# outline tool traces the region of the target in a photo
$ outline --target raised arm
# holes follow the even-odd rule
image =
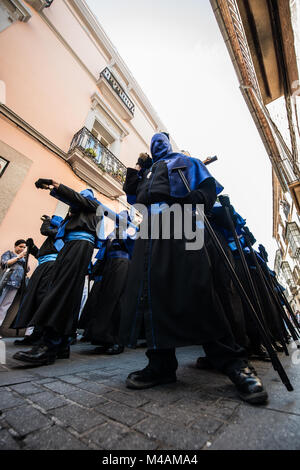
[[[97,208],[99,204],[97,202],[87,198],[83,196],[79,193],[70,188],[51,179],[45,179],[41,178],[35,182],[36,187],[42,189],[50,189],[50,195],[69,205],[73,208],[77,210],[81,210],[85,212],[96,212]]]

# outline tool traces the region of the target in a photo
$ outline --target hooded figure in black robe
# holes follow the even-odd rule
[[[249,340],[246,333],[246,325],[242,301],[238,292],[219,253],[215,247],[211,239],[207,233],[207,239],[206,244],[212,265],[213,274],[215,287],[217,291],[226,315],[231,327],[235,339],[237,343],[245,348],[249,346]],[[235,267],[234,258],[223,233],[224,229],[229,230],[225,209],[221,204],[216,202],[209,216],[209,220],[223,248],[233,267]]]
[[[122,299],[126,284],[129,264],[134,242],[129,238],[115,238],[116,234],[115,231],[107,237],[105,244],[105,252],[103,260],[98,260],[95,266],[97,274],[96,281],[99,274],[99,266],[103,263],[103,269],[101,269],[101,280],[94,282],[91,292],[80,319],[79,328],[87,328],[86,337],[90,340],[93,345],[99,345],[93,352],[100,354],[104,353],[109,355],[122,353],[124,349],[123,345],[119,337],[119,332],[122,309]]]
[[[138,389],[176,381],[176,370],[178,365],[175,354],[175,347],[202,343],[206,352],[215,367],[226,373],[236,385],[241,397],[249,402],[266,401],[267,395],[260,381],[248,367],[244,355],[245,351],[236,345],[228,322],[213,286],[213,281],[209,258],[205,247],[187,250],[185,233],[178,237],[178,220],[170,216],[170,224],[163,224],[163,215],[173,203],[196,205],[203,204],[205,212],[210,210],[222,188],[215,180],[200,161],[174,152],[167,136],[161,133],[153,136],[151,144],[153,163],[152,168],[128,169],[124,190],[132,197],[136,193],[136,202],[144,205],[142,225],[151,218],[154,226],[158,228],[154,234],[149,222],[147,237],[136,239],[132,260],[129,271],[124,314],[120,322],[125,344],[135,347],[143,319],[148,349],[149,364],[145,369],[129,374],[126,383],[127,387]],[[182,170],[191,191],[188,191],[179,173],[178,168]],[[170,229],[169,239],[163,238],[166,229]]]
[[[19,329],[27,327],[39,306],[42,302],[48,290],[51,280],[52,270],[59,251],[55,246],[55,238],[57,234],[59,226],[63,219],[58,216],[54,216],[51,218],[47,216],[42,217],[43,222],[40,229],[41,234],[47,237],[43,244],[41,246],[36,255],[39,264],[30,278],[26,291],[14,323],[13,328]],[[30,336],[26,337],[27,341],[23,340],[21,343],[19,340],[14,341],[16,345],[25,344],[30,344],[40,338],[42,330],[36,331],[37,327],[35,330]]]
[[[40,365],[53,363],[60,349],[66,349],[66,357],[68,356],[69,340],[76,330],[85,278],[93,252],[96,239],[96,231],[99,218],[96,214],[99,203],[93,195],[92,190],[85,190],[79,193],[68,187],[50,180],[41,179],[36,182],[37,187],[42,189],[52,189],[48,186],[54,187],[49,194],[70,206],[70,210],[57,235],[56,245],[63,240],[64,244],[57,257],[52,273],[52,280],[46,295],[28,325],[42,327],[45,331],[43,342],[36,351],[35,348],[28,352],[21,352],[14,355],[15,359]]]
[[[186,251],[187,238],[175,239],[171,229],[170,239],[137,239],[129,272],[126,296],[125,313],[122,322],[122,331],[125,335],[126,345],[135,347],[143,318],[144,322],[148,349],[171,348],[205,342],[223,337],[228,325],[221,304],[214,291],[209,259],[205,248],[196,250]],[[151,169],[141,173],[130,168],[125,186],[129,186],[131,196],[135,185],[137,203],[146,205],[152,213],[161,207],[163,211],[157,215],[160,223],[164,208],[163,203],[171,205],[174,203],[187,204],[197,203],[204,204],[206,212],[211,209],[216,199],[216,184],[215,180],[200,161],[181,154],[173,153],[169,139],[164,134],[157,134],[152,142],[151,150],[154,164]],[[172,171],[173,166],[187,165],[186,175],[194,186],[192,193],[188,194],[182,183],[176,170]],[[218,184],[218,190],[222,189]]]

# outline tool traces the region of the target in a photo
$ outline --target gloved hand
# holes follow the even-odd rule
[[[53,180],[51,179],[40,178],[35,182],[35,186],[38,188],[43,189],[48,189],[48,186],[53,184]]]
[[[34,242],[32,238],[28,238],[26,241],[26,245],[30,251],[30,249],[34,244]]]
[[[219,197],[219,201],[223,207],[224,208],[228,207],[229,209],[230,215],[233,221],[234,225],[236,225],[237,221],[237,215],[234,210],[233,206],[230,204],[230,200],[229,196],[221,195]]]
[[[42,221],[45,221],[50,219],[52,218],[47,215],[43,215],[41,218]]]
[[[152,166],[153,162],[152,158],[147,154],[145,153],[140,155],[138,159],[137,164],[138,165],[144,170],[148,169]]]
[[[26,241],[27,250],[28,254],[33,254],[31,255],[36,256],[38,251],[38,248],[36,247],[32,238],[28,238]]]
[[[245,226],[243,229],[243,230],[248,238],[249,238],[249,240],[252,246],[253,245],[256,243],[256,240],[253,234],[252,233],[249,229],[249,228]]]
[[[221,195],[219,197],[220,204],[224,207],[230,207],[230,200],[229,196]]]
[[[260,253],[262,258],[267,262],[268,262],[268,254],[265,248],[261,243],[258,247]]]

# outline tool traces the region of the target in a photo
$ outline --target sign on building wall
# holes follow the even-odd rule
[[[110,70],[106,67],[101,73],[102,74],[99,75],[104,77],[115,92],[123,102],[128,109],[131,113],[133,115],[134,115],[135,107],[134,103],[133,103],[123,89]]]

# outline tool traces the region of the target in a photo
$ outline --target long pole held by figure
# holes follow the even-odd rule
[[[251,257],[253,261],[262,287],[264,291],[264,293],[269,300],[269,302],[271,301],[270,296],[269,290],[265,282],[265,279],[263,275],[261,267],[258,262],[257,258],[252,246],[249,236],[249,229],[244,228],[244,234],[243,234],[246,241],[246,245],[247,245],[250,251]],[[278,322],[276,322],[278,329],[278,333],[280,336],[280,342],[283,348],[286,355],[288,356],[289,354],[283,335],[281,331],[282,325],[278,324]],[[276,318],[274,318],[274,321],[276,321]]]
[[[245,301],[248,307],[261,335],[262,339],[271,359],[273,367],[278,373],[283,383],[286,387],[288,391],[293,391],[293,388],[286,373],[273,348],[261,322],[260,321],[255,310],[242,285],[239,280],[237,275],[232,265],[211,226],[205,214],[204,215],[204,221],[210,236],[220,256],[229,272],[229,273],[241,296]],[[191,192],[188,181],[183,173],[182,168],[174,168],[174,171],[178,171],[179,174],[188,192]]]

